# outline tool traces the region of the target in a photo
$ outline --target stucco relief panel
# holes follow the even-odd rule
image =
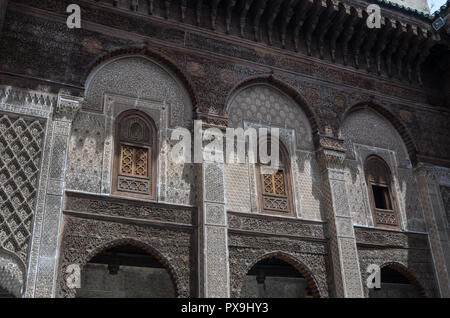
[[[382,158],[389,166],[393,180],[392,191],[400,219],[401,228],[421,232],[426,230],[423,216],[418,199],[418,187],[404,143],[399,134],[388,121],[370,110],[361,110],[349,115],[345,122],[342,129],[347,149],[345,164],[345,177],[347,190],[349,194],[349,203],[354,225],[373,226],[373,222],[364,171],[364,162],[369,155],[376,155]]]
[[[293,197],[294,206],[297,217],[314,220],[318,220],[322,218],[320,201],[321,195],[320,177],[313,152],[313,145],[310,125],[306,116],[297,104],[288,97],[276,89],[267,85],[255,85],[243,89],[234,95],[228,107],[229,121],[229,127],[256,128],[254,129],[275,127],[280,129],[280,139],[286,147],[290,155],[290,160]],[[259,182],[256,169],[253,165],[247,163],[242,165],[226,165],[227,206],[230,210],[242,212],[256,212],[258,208],[254,205],[257,204],[256,182]]]

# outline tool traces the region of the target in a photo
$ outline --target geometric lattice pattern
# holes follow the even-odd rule
[[[39,120],[13,116],[3,114],[0,118],[0,229],[0,247],[13,252],[23,260],[25,264],[31,232],[32,217],[36,202],[38,176],[41,157],[44,132],[44,123]]]
[[[129,178],[121,176],[118,176],[118,189],[121,191],[131,192],[143,194],[149,194],[152,185],[150,180],[144,179]]]
[[[289,207],[284,170],[279,169],[276,173],[270,174],[261,174],[261,178],[263,191],[262,195],[263,207],[264,210],[284,212],[289,212]]]
[[[144,148],[126,145],[121,145],[120,173],[125,175],[143,177],[148,177],[148,149]]]
[[[395,226],[398,225],[395,212],[387,210],[381,211],[377,209],[375,209],[375,218],[376,224],[380,224],[389,225]]]
[[[269,194],[286,195],[286,192],[284,178],[284,172],[280,170],[280,171],[277,172],[273,174],[263,174],[263,181],[264,193]]]
[[[284,212],[289,212],[289,207],[288,202],[286,198],[277,198],[265,196],[263,196],[263,204],[264,210],[270,210]]]

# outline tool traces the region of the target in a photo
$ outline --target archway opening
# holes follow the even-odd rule
[[[407,274],[404,270],[400,270],[392,266],[388,266],[381,267],[381,283],[379,289],[373,288],[369,290],[369,298],[420,298],[424,297],[424,291],[418,283],[412,276]]]
[[[16,297],[5,289],[0,286],[0,298],[14,298]]]
[[[121,245],[107,249],[93,257],[83,268],[81,274],[81,288],[77,290],[76,297],[81,298],[164,298],[176,297],[176,294],[173,282],[169,274],[161,262],[154,256],[143,249],[130,245]]]
[[[313,298],[313,287],[308,283],[307,278],[292,265],[285,261],[278,258],[266,258],[256,263],[248,272],[244,280],[243,287],[241,291],[241,297],[246,298]]]

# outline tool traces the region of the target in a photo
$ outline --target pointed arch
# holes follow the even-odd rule
[[[342,129],[344,122],[348,115],[354,112],[359,110],[368,109],[373,111],[384,118],[392,124],[392,125],[399,134],[403,141],[407,150],[411,163],[415,166],[417,162],[417,148],[413,139],[408,129],[399,118],[390,111],[378,104],[372,101],[364,101],[353,105],[348,108],[343,114],[340,119],[340,129]]]
[[[314,111],[308,104],[301,94],[292,86],[277,78],[272,74],[260,75],[247,78],[235,85],[231,91],[227,98],[227,108],[233,96],[239,91],[249,86],[257,84],[264,84],[275,87],[288,96],[293,99],[296,104],[300,106],[300,107],[305,114],[309,121],[311,128],[312,135],[314,136],[318,134],[319,124],[318,118]],[[225,111],[228,112],[228,109]]]
[[[0,248],[0,287],[5,290],[16,298],[21,298],[22,296],[26,280],[26,267],[22,260],[15,254],[7,250]]]
[[[197,110],[198,100],[196,92],[193,87],[192,82],[190,78],[174,61],[167,57],[162,55],[159,53],[146,47],[129,47],[127,48],[123,48],[112,51],[103,55],[93,62],[91,66],[88,69],[85,75],[85,89],[87,89],[89,79],[95,71],[95,70],[108,61],[124,56],[140,55],[148,58],[160,64],[172,73],[181,83],[187,91],[188,94],[193,107],[193,111]]]
[[[139,248],[151,255],[165,268],[171,280],[175,293],[175,297],[179,297],[181,293],[180,285],[178,277],[175,271],[166,259],[161,253],[152,247],[145,243],[132,239],[126,238],[111,241],[103,245],[96,248],[84,258],[80,266],[81,272],[86,264],[97,255],[111,248],[121,246],[127,245]]]
[[[409,281],[416,289],[420,296],[424,298],[427,297],[426,294],[425,290],[422,285],[418,280],[407,268],[407,267],[400,263],[396,262],[388,262],[380,266],[380,269],[387,267],[396,271],[399,273]]]
[[[245,275],[259,262],[263,260],[275,258],[283,261],[287,263],[296,269],[303,277],[306,280],[308,288],[310,289],[312,294],[314,298],[320,298],[321,296],[319,290],[318,285],[311,272],[304,264],[285,252],[279,251],[269,253],[262,256],[253,261],[246,269]],[[244,282],[242,279],[241,285],[239,290],[241,291]]]
[[[21,298],[22,296],[22,285],[18,280],[15,275],[12,274],[6,267],[0,266],[0,287],[7,291],[8,293],[12,295],[16,298]]]

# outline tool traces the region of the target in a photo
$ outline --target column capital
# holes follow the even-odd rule
[[[442,167],[421,162],[418,162],[414,169],[415,172],[417,176],[426,178],[427,181],[432,182],[438,183],[442,176],[443,177],[449,180],[450,180],[450,169],[448,168]]]
[[[318,140],[319,142],[319,149],[318,151],[319,159],[326,168],[331,169],[343,169],[343,165],[345,158],[346,154],[346,150],[345,145],[343,139],[320,135]]]
[[[77,97],[69,95],[59,94],[57,103],[54,109],[54,113],[58,118],[67,120],[68,121],[72,121],[74,118],[77,112],[81,109],[84,99],[80,97]]]
[[[217,128],[223,130],[225,130],[228,126],[228,117],[224,116],[206,113],[202,113],[198,112],[200,113],[196,113],[196,120],[202,120],[203,123],[202,123],[205,128]]]

